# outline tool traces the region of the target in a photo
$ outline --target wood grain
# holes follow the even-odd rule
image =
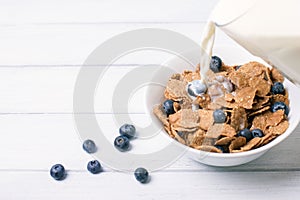
[[[41,24],[37,25],[30,25],[26,24],[13,26],[0,26],[0,56],[1,54],[0,66],[51,66],[55,65],[66,66],[82,65],[90,53],[103,42],[115,36],[124,32],[144,28],[157,28],[170,30],[180,33],[197,42],[200,42],[200,34],[204,26],[205,22],[189,23],[178,23],[174,22],[169,24],[159,23],[133,23],[128,23],[82,24],[52,25]],[[145,52],[135,56],[128,56],[117,61],[116,64],[159,64],[167,58],[162,52]],[[218,36],[215,43],[225,45],[237,45],[223,33],[219,31],[217,33]],[[108,64],[106,63],[98,63],[101,64]]]
[[[60,25],[72,24],[111,23],[111,22],[118,23],[154,22],[160,23],[169,22],[191,22],[206,21],[207,18],[217,0],[212,0],[208,1],[204,0],[191,0],[181,1],[159,0],[148,1],[130,0],[122,1],[116,0],[104,1],[86,0],[88,1],[76,0],[67,0],[61,1],[57,0],[47,1],[39,1],[33,0],[21,1],[13,0],[11,1],[1,1],[0,14],[0,24],[4,26],[17,26],[25,24],[37,25],[42,24],[47,24],[51,25],[55,24]]]
[[[143,185],[135,180],[132,174],[106,172],[96,175],[92,175],[87,172],[69,172],[67,178],[63,181],[58,182],[51,179],[47,171],[31,172],[21,172],[0,172],[0,178],[1,191],[7,191],[0,196],[6,199],[96,199],[102,198],[111,199],[129,198],[144,199],[184,199],[188,197],[190,199],[236,199],[240,198],[245,199],[295,199],[299,194],[300,176],[299,172],[292,171],[279,173],[275,172],[197,172],[160,172],[151,174],[151,183]],[[122,183],[122,188],[119,184]],[[11,185],[14,185],[13,190]]]

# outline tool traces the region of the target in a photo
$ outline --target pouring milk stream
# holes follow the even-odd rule
[[[220,0],[213,12],[211,19],[214,22],[209,22],[206,27],[201,42],[202,47],[210,59],[214,38],[214,33],[215,25],[246,49],[253,54],[264,59],[264,60],[277,68],[289,78],[299,85],[300,81],[300,27],[299,23],[300,15],[300,0],[284,0],[286,1],[277,0]],[[200,62],[203,73],[204,74],[209,66],[209,59],[204,56]]]

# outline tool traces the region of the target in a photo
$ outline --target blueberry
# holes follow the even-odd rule
[[[56,164],[52,166],[50,170],[50,175],[56,180],[62,180],[65,176],[65,167],[64,169],[63,165],[60,164]]]
[[[215,56],[212,56],[210,63],[210,68],[213,72],[217,73],[215,72],[219,72],[222,66],[222,61],[219,57]]]
[[[214,122],[217,123],[224,123],[226,120],[226,115],[223,110],[218,109],[214,111],[213,114]]]
[[[276,111],[281,109],[284,110],[285,115],[288,116],[289,112],[289,109],[287,105],[283,102],[275,102],[271,107],[271,112],[276,112]]]
[[[148,180],[149,173],[148,172],[145,168],[137,168],[134,173],[134,175],[137,181],[139,181],[141,183],[146,183]]]
[[[93,141],[89,139],[87,141],[86,139],[83,143],[83,149],[88,153],[95,153],[97,149],[96,145],[95,145],[94,141]]]
[[[119,129],[119,133],[124,136],[125,136],[130,139],[131,137],[132,139],[135,135],[136,130],[134,126],[134,125],[129,124],[126,124],[122,125]]]
[[[188,86],[187,90],[189,94],[190,95],[195,97],[200,95],[201,94],[205,93],[207,89],[207,86],[200,80],[195,80],[191,82],[188,85]]]
[[[227,153],[226,152],[223,146],[217,145],[215,145],[215,147],[222,151],[223,153]]]
[[[182,138],[184,138],[185,134],[184,132],[178,131],[177,134]]]
[[[251,131],[253,139],[255,137],[263,137],[264,135],[261,129],[254,129]]]
[[[118,150],[123,152],[128,150],[129,148],[129,139],[127,137],[123,136],[119,136],[117,137],[116,137],[114,141],[114,145]]]
[[[235,70],[237,70],[243,65],[239,65],[235,67]]]
[[[233,88],[234,87],[230,81],[224,81],[222,84],[224,88],[225,88],[228,93],[232,92]]]
[[[275,82],[271,88],[271,92],[274,94],[284,94],[285,92],[285,90],[283,84],[280,82]]]
[[[240,131],[239,132],[237,135],[237,136],[241,136],[246,138],[247,141],[250,141],[253,137],[251,131],[248,129],[246,128]]]
[[[89,161],[87,165],[87,170],[93,174],[96,174],[101,172],[102,170],[102,168],[100,162],[96,160],[91,160],[93,161]]]
[[[165,112],[167,115],[174,114],[175,112],[173,105],[174,102],[171,100],[166,100],[163,104],[163,108]]]

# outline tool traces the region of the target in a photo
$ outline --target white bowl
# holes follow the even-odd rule
[[[223,154],[215,153],[211,153],[194,149],[186,146],[178,142],[175,144],[184,148],[189,157],[201,163],[214,166],[234,166],[246,163],[258,158],[285,139],[292,133],[299,123],[300,117],[299,113],[300,109],[299,99],[300,99],[300,89],[288,80],[285,78],[284,84],[289,93],[290,107],[290,112],[288,118],[290,126],[285,133],[279,136],[271,142],[263,146],[253,150],[237,153],[227,153]],[[162,67],[155,72],[151,82],[157,85],[153,87],[149,86],[146,95],[146,105],[149,112],[151,114],[153,123],[157,126],[163,127],[161,123],[153,114],[152,111],[154,105],[162,103],[164,87],[172,74],[176,72],[180,73],[184,70],[194,70],[195,63],[198,63],[199,59],[199,52],[191,50],[182,56],[188,57],[190,62],[188,62],[180,56],[175,56],[163,64],[164,67]],[[227,49],[226,47],[215,47],[214,55],[218,55],[225,63],[230,65],[246,63],[250,61],[257,61],[267,65],[266,63],[257,57],[253,56],[244,50],[240,49],[239,47]],[[161,134],[168,134],[161,128]],[[161,84],[161,88],[156,86]],[[169,140],[174,140],[170,136]]]

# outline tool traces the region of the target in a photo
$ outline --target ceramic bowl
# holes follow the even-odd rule
[[[234,166],[246,163],[258,158],[287,138],[292,133],[299,123],[300,115],[300,106],[299,102],[300,96],[300,89],[287,79],[285,79],[284,86],[289,93],[290,107],[290,112],[288,118],[290,126],[285,132],[269,143],[259,148],[244,152],[236,153],[211,153],[194,149],[186,146],[178,142],[174,144],[181,146],[189,157],[201,163],[214,166]],[[162,65],[154,74],[151,82],[156,83],[156,87],[148,87],[146,94],[146,105],[148,110],[152,117],[152,121],[156,126],[161,127],[159,134],[164,134],[168,136],[169,140],[174,140],[163,130],[161,122],[153,115],[152,110],[154,105],[162,103],[163,97],[164,87],[172,74],[176,72],[180,73],[184,70],[194,70],[195,63],[199,63],[199,53],[192,50],[181,56],[174,56]],[[265,62],[257,57],[253,56],[240,48],[232,48],[228,51],[227,47],[215,47],[214,54],[219,56],[225,63],[230,65],[246,63],[250,61],[257,61],[267,65]],[[189,57],[188,61],[182,58],[184,57]]]

